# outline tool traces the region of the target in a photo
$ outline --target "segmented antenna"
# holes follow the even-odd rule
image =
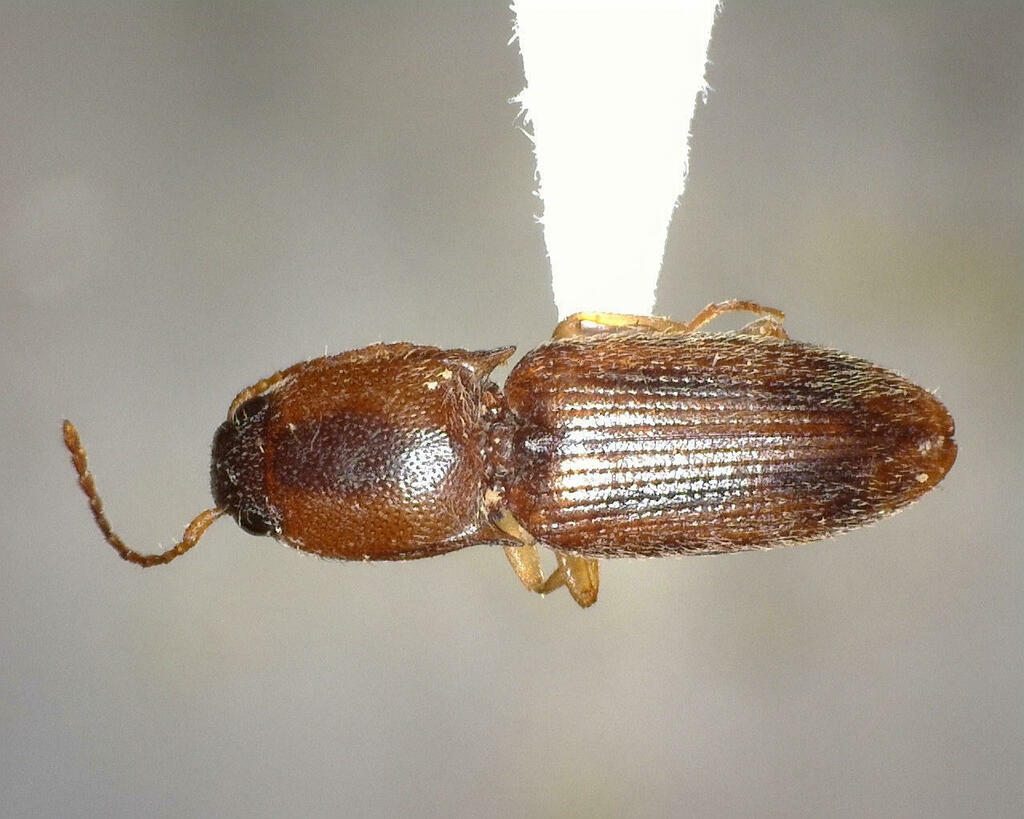
[[[94,477],[88,468],[87,456],[76,428],[70,421],[63,421],[63,441],[71,455],[72,463],[78,475],[80,487],[86,496],[94,519],[105,539],[124,560],[146,567],[168,563],[195,546],[210,525],[223,514],[224,510],[216,507],[204,511],[194,518],[186,528],[180,542],[163,553],[148,555],[142,554],[128,547],[114,531],[103,510],[103,504],[96,489]]]

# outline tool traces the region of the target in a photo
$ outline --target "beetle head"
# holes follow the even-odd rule
[[[265,448],[264,444],[266,420],[270,412],[270,401],[265,393],[250,398],[238,407],[229,419],[220,425],[214,436],[211,469],[211,489],[216,505],[232,516],[243,530],[254,535],[280,534],[282,527],[282,514],[269,502],[265,487]]]

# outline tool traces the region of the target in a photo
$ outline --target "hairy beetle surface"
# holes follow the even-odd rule
[[[720,553],[773,547],[820,539],[873,521],[911,503],[943,479],[956,458],[953,420],[938,399],[898,374],[837,351],[793,341],[782,331],[782,313],[748,302],[712,304],[689,323],[614,314],[578,314],[560,323],[553,340],[526,355],[511,371],[502,390],[489,379],[492,370],[511,356],[513,348],[476,352],[402,344],[378,345],[294,365],[240,392],[214,437],[211,482],[215,506],[195,518],[175,548],[149,556],[126,547],[107,522],[76,429],[65,421],[64,437],[97,523],[110,544],[126,559],[144,566],[168,562],[192,547],[214,519],[228,513],[250,534],[268,534],[300,550],[340,559],[390,560],[426,557],[481,543],[500,543],[525,587],[544,594],[564,584],[583,607],[597,600],[599,558]],[[707,334],[697,330],[716,316],[738,309],[761,316],[740,332]],[[538,545],[554,549],[558,566],[546,579],[541,570]]]

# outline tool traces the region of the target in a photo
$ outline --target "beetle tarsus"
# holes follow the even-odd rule
[[[704,308],[692,319],[683,325],[685,333],[692,333],[697,331],[720,316],[735,312],[749,312],[761,317],[756,321],[750,324],[748,328],[758,324],[762,321],[772,321],[782,333],[781,337],[788,338],[782,328],[786,313],[776,308],[767,307],[752,301],[734,299],[709,304]]]

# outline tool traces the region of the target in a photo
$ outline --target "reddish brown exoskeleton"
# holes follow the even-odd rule
[[[230,513],[243,529],[325,557],[358,560],[393,560],[426,557],[481,543],[500,543],[525,587],[544,594],[564,584],[582,607],[597,600],[599,558],[719,553],[775,547],[818,539],[871,522],[912,502],[941,480],[956,459],[953,420],[938,399],[901,376],[843,353],[790,340],[782,329],[783,313],[748,302],[712,304],[690,322],[613,314],[576,314],[557,326],[553,340],[529,353],[515,366],[501,391],[488,376],[512,355],[513,347],[477,352],[400,344],[378,345],[294,365],[241,391],[214,437],[211,482],[216,507],[198,515],[175,548],[149,556],[126,547],[107,522],[76,429],[66,421],[63,435],[96,521],[107,540],[124,559],[145,566],[169,562],[193,546],[216,517]],[[740,332],[709,334],[696,331],[720,314],[741,309],[761,316]],[[555,550],[558,567],[545,580],[538,551],[541,544]]]

